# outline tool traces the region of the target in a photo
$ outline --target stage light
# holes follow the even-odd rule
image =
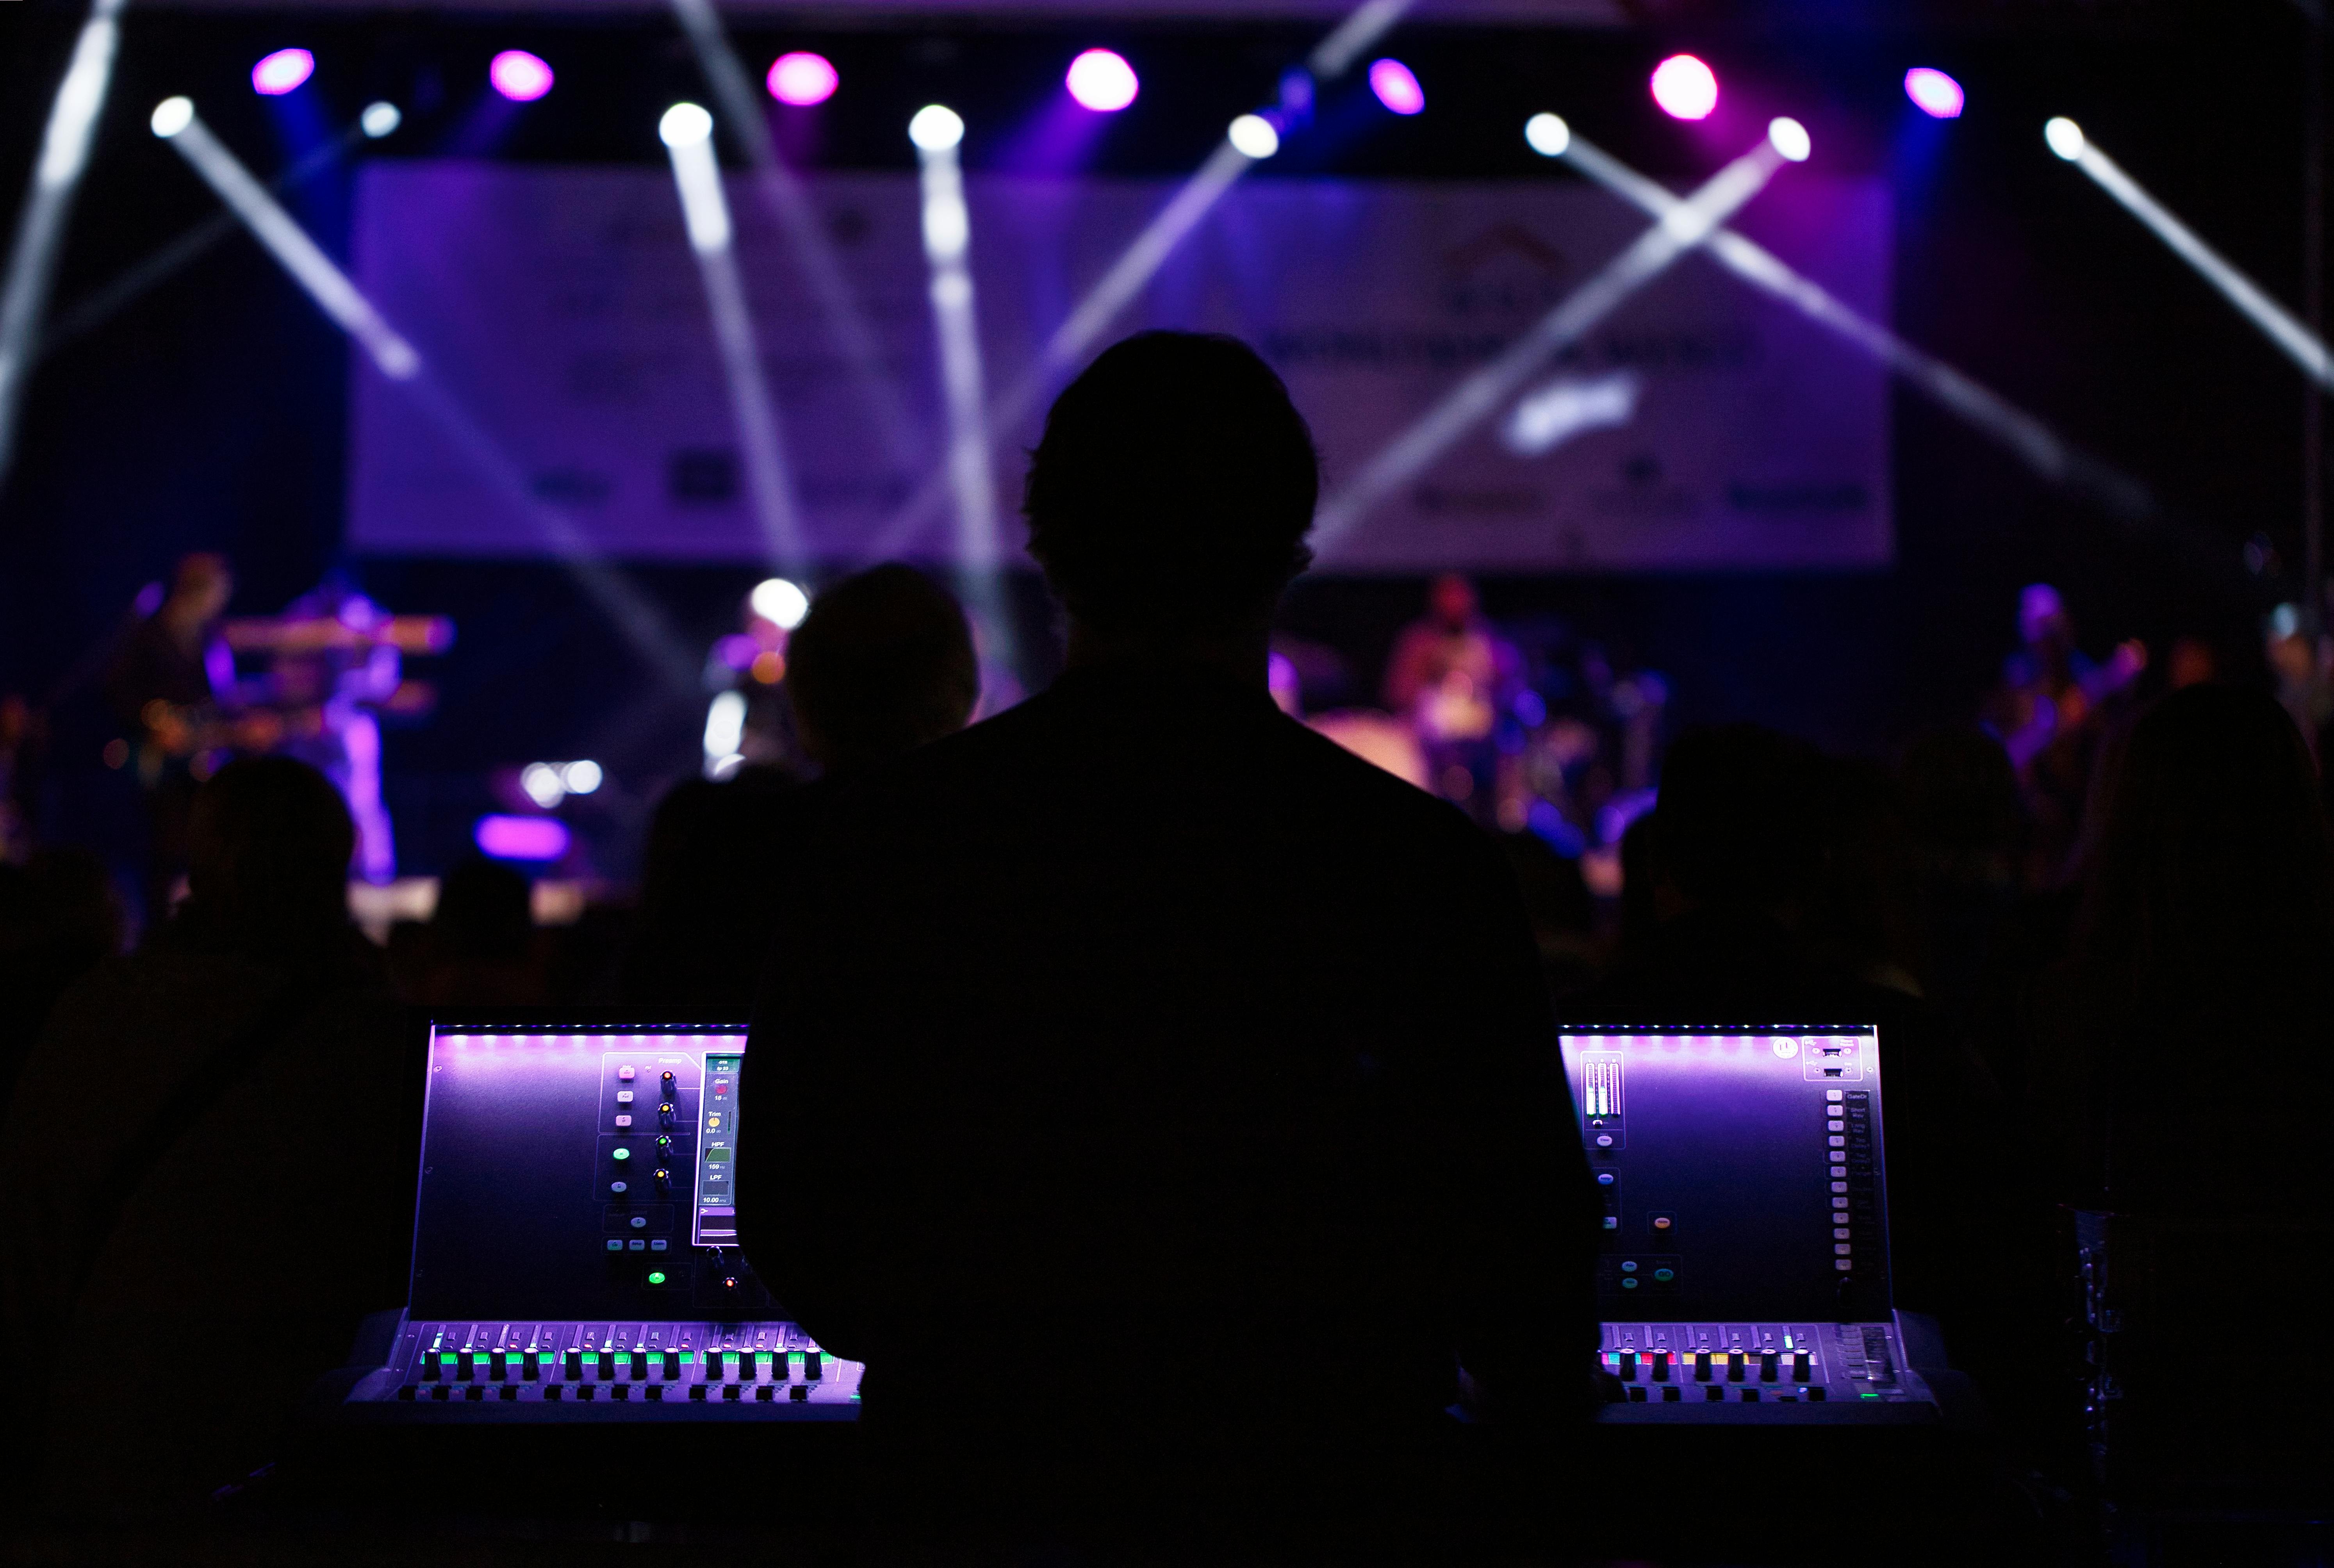
[[[313,55],[304,48],[285,48],[267,54],[256,63],[251,72],[251,81],[255,91],[264,96],[279,96],[291,92],[307,81],[314,70]]]
[[[786,630],[791,631],[801,624],[809,609],[809,600],[804,591],[793,582],[781,577],[773,577],[757,584],[749,597],[749,608],[754,614]]]
[[[1965,93],[1961,85],[1944,72],[1928,67],[1916,67],[1907,72],[1904,81],[1905,91],[1913,103],[1932,118],[1949,119],[1961,117],[1965,105]]]
[[[489,63],[489,80],[495,90],[504,97],[514,101],[529,102],[542,99],[554,86],[555,75],[547,62],[526,51],[508,50],[497,54]]]
[[[1662,61],[1651,78],[1651,90],[1659,108],[1673,118],[1691,120],[1705,120],[1715,109],[1719,97],[1719,83],[1710,67],[1693,54],[1677,54]]]
[[[402,114],[397,105],[381,100],[370,104],[362,111],[359,123],[362,132],[368,139],[380,139],[394,132],[401,123]]]
[[[1526,457],[1543,456],[1577,436],[1596,429],[1627,425],[1635,418],[1643,384],[1636,373],[1624,370],[1600,377],[1560,377],[1521,399],[1500,431],[1503,444],[1514,454]]]
[[[1570,143],[1571,135],[1567,122],[1554,113],[1543,112],[1533,115],[1525,124],[1525,139],[1533,150],[1544,157],[1555,158],[1564,154]]]
[[[775,61],[766,76],[766,88],[773,99],[791,106],[808,107],[822,103],[834,95],[839,85],[839,72],[826,58],[815,53],[797,51],[783,54]]]
[[[1086,110],[1100,112],[1116,112],[1133,104],[1139,91],[1139,81],[1128,62],[1113,51],[1099,48],[1085,51],[1075,58],[1066,73],[1066,85],[1072,98]]]
[[[2047,426],[1970,378],[1868,319],[1750,239],[1722,226],[1705,242],[1712,255],[1741,280],[1781,301],[1868,355],[1983,433],[2004,445],[2047,481],[2088,495],[2118,515],[2136,519],[2151,515],[2155,504],[2143,485],[2102,462],[2069,447]],[[1577,136],[1571,139],[1566,155],[1572,165],[1652,217],[1665,218],[1683,208],[1683,198]]]
[[[12,462],[17,413],[29,370],[39,351],[39,329],[70,205],[87,166],[92,133],[108,92],[119,43],[119,16],[125,0],[93,0],[52,103],[30,190],[18,216],[4,288],[0,288],[0,477]]]
[[[747,706],[744,695],[733,690],[718,693],[709,705],[702,739],[704,770],[708,777],[721,778],[742,762],[741,749]]]
[[[603,769],[594,760],[584,759],[566,764],[561,770],[561,777],[568,794],[580,796],[593,794],[601,786],[604,778]]]
[[[521,770],[518,782],[523,792],[539,807],[548,811],[558,805],[568,792],[559,769],[553,765],[538,762],[530,764]]]
[[[1805,162],[1812,154],[1811,136],[1801,123],[1790,117],[1778,117],[1770,121],[1768,133],[1770,140],[1777,152],[1790,162]]]
[[[1279,134],[1273,123],[1263,115],[1251,113],[1239,116],[1230,125],[1227,135],[1230,145],[1244,157],[1254,162],[1272,158],[1279,149]]]
[[[659,126],[660,139],[668,148],[674,149],[703,143],[709,138],[713,128],[711,115],[700,106],[691,102],[683,101],[671,105],[661,119]]]
[[[1420,114],[1426,105],[1423,91],[1413,72],[1401,62],[1391,58],[1381,58],[1371,64],[1366,78],[1374,95],[1384,108],[1396,115],[1407,117]]]
[[[2078,167],[2143,223],[2318,384],[2334,389],[2334,359],[2321,337],[2284,308],[2157,201],[2069,120],[2054,118],[2045,129],[2052,151]]]
[[[909,136],[914,146],[923,152],[937,152],[954,149],[960,143],[964,131],[964,123],[959,115],[945,106],[933,103],[919,111],[910,122]]]
[[[185,130],[194,119],[195,110],[191,100],[184,96],[173,96],[159,103],[149,118],[149,128],[154,135],[164,139],[173,139]]]
[[[532,861],[557,861],[566,853],[571,841],[567,828],[556,819],[495,814],[480,817],[474,829],[474,842],[484,854],[494,859]]]

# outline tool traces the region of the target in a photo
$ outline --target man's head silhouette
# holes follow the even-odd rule
[[[1153,331],[1124,340],[1102,354],[1055,402],[1029,470],[1024,509],[1030,526],[1029,551],[1075,621],[1114,640],[1219,634],[1262,627],[1285,584],[1311,562],[1305,542],[1318,495],[1318,466],[1309,430],[1277,374],[1246,344],[1221,335]]]

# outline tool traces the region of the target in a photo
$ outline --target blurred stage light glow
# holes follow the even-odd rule
[[[1778,117],[1770,121],[1768,132],[1770,142],[1783,158],[1794,163],[1804,162],[1812,155],[1811,137],[1804,126],[1798,120],[1789,117]]]
[[[1960,118],[1965,106],[1965,92],[1956,80],[1943,71],[1928,67],[1916,67],[1908,71],[1904,80],[1905,90],[1911,101],[1924,112],[1935,119]]]
[[[1133,103],[1139,93],[1139,80],[1126,59],[1109,49],[1095,48],[1083,52],[1074,59],[1066,73],[1066,85],[1072,98],[1086,110],[1104,113],[1120,111]]]
[[[377,101],[368,105],[362,112],[359,123],[362,132],[368,139],[380,139],[394,132],[401,123],[402,112],[395,104],[383,101]]]
[[[1534,114],[1526,123],[1524,133],[1529,146],[1543,157],[1552,158],[1562,156],[1570,143],[1569,125],[1560,117],[1549,111]]]
[[[265,96],[279,96],[291,92],[307,81],[314,70],[314,60],[310,51],[296,47],[278,50],[263,57],[252,67],[251,81],[255,92]]]
[[[603,770],[596,761],[583,759],[565,764],[560,770],[560,776],[568,794],[585,797],[597,792],[604,779]]]
[[[2008,447],[2045,480],[2090,495],[2117,515],[2135,518],[2149,515],[2155,505],[2145,486],[2111,467],[2066,445],[2049,427],[1963,374],[1865,317],[1748,237],[1722,226],[1705,242],[1712,255],[1742,281],[1794,307],[1815,322],[1847,341],[1976,428]],[[1572,137],[1565,154],[1573,166],[1651,216],[1663,217],[1683,207],[1682,198],[1582,139]]]
[[[521,770],[518,782],[523,792],[539,807],[549,810],[558,805],[568,792],[558,767],[551,764],[537,762],[527,765]]]
[[[775,399],[771,393],[734,248],[734,229],[711,140],[713,117],[699,104],[684,101],[670,106],[660,120],[659,133],[668,149],[691,249],[697,259],[743,455],[756,517],[771,563],[783,567],[795,567],[805,554],[799,519]]]
[[[1377,60],[1368,69],[1367,79],[1374,94],[1384,107],[1396,115],[1407,117],[1420,114],[1426,105],[1423,91],[1413,72],[1402,62],[1389,57]]]
[[[1658,107],[1673,118],[1689,120],[1702,120],[1714,111],[1719,99],[1719,84],[1712,70],[1693,54],[1679,53],[1662,61],[1651,78],[1651,91]]]
[[[520,102],[533,102],[551,91],[555,78],[550,64],[538,56],[524,50],[509,50],[497,53],[489,63],[489,80],[496,91],[506,99]]]
[[[2068,119],[2055,118],[2046,125],[2046,138],[2054,154],[2076,165],[2148,228],[2321,387],[2334,388],[2334,361],[2323,339],[2271,297],[2156,200]]]
[[[839,72],[825,56],[805,50],[780,54],[766,75],[766,87],[771,97],[780,102],[797,107],[816,106],[832,97],[839,86]]]
[[[961,142],[965,126],[960,117],[946,106],[932,103],[921,110],[911,120],[908,133],[912,144],[921,152],[938,152],[954,149]]]
[[[1244,158],[1253,161],[1261,161],[1276,155],[1279,147],[1279,132],[1270,120],[1261,114],[1242,114],[1231,122],[1226,134],[1230,146]]]
[[[157,106],[149,122],[155,135],[170,142],[329,317],[360,342],[385,377],[405,381],[418,375],[422,366],[418,351],[382,318],[372,304],[199,119],[190,100],[174,96]]]
[[[715,696],[709,706],[702,738],[704,768],[708,776],[719,778],[740,762],[747,708],[746,698],[737,691],[723,691]]]
[[[51,105],[32,184],[18,216],[4,289],[0,289],[0,478],[5,478],[13,458],[17,416],[27,376],[39,351],[39,331],[68,211],[87,165],[92,136],[110,88],[120,39],[119,15],[126,0],[93,0]]]
[[[553,818],[493,814],[478,818],[474,830],[474,842],[489,858],[529,861],[558,861],[568,850],[571,837],[565,825]]]
[[[809,608],[809,598],[797,584],[783,577],[773,577],[763,581],[755,587],[749,596],[749,608],[755,615],[789,631],[800,625]]]

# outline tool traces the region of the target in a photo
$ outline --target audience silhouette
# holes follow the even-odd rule
[[[1028,546],[1068,613],[1068,671],[1043,696],[841,786],[784,909],[743,1092],[768,1127],[739,1176],[745,1247],[821,1342],[870,1364],[863,1425],[906,1496],[960,1527],[975,1515],[1025,1532],[1110,1516],[1164,1534],[1207,1520],[1340,1517],[1355,1533],[1424,1508],[1462,1382],[1490,1429],[1525,1430],[1574,1406],[1593,1342],[1588,1184],[1562,1084],[1531,935],[1500,851],[1453,809],[1357,760],[1281,714],[1267,692],[1267,627],[1282,587],[1304,564],[1318,475],[1309,433],[1278,378],[1247,346],[1225,338],[1154,332],[1108,350],[1055,403],[1027,476]]]
[[[649,834],[641,899],[641,927],[625,971],[625,1000],[636,1005],[746,1013],[755,1003],[761,969],[815,824],[834,784],[963,727],[979,697],[979,672],[969,628],[956,600],[914,568],[892,563],[842,579],[821,592],[787,643],[786,684],[803,745],[823,771],[820,782],[801,786],[776,770],[748,765],[726,781],[684,781],[661,803]]]
[[[420,1089],[419,1055],[403,1050],[377,956],[348,922],[344,891],[354,832],[338,794],[320,773],[286,758],[232,762],[197,792],[189,819],[189,897],[133,957],[105,961],[66,992],[29,1056],[0,1134],[0,1169],[17,1224],[0,1295],[10,1343],[39,1348],[5,1383],[5,1429],[20,1496],[40,1506],[122,1521],[177,1514],[276,1455],[277,1430],[314,1378],[342,1362],[361,1315],[400,1298],[414,1183],[404,1109]]]

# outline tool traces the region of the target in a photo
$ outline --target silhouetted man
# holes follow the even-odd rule
[[[744,1089],[739,1203],[747,1252],[823,1345],[867,1364],[866,1435],[923,1496],[996,1504],[1036,1529],[1082,1500],[1142,1529],[1174,1529],[1168,1512],[1262,1514],[1421,1500],[1466,1371],[1486,1424],[1529,1425],[1581,1387],[1593,1336],[1585,1175],[1527,925],[1499,852],[1454,810],[1344,752],[1278,712],[1267,691],[1267,625],[1284,584],[1304,566],[1318,473],[1308,430],[1273,371],[1235,340],[1156,332],[1107,351],[1054,405],[1027,483],[1031,552],[1069,613],[1068,669],[1048,692],[845,787],[780,928]]]

